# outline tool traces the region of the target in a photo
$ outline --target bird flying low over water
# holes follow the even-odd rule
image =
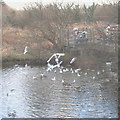
[[[60,68],[60,67],[63,62],[64,61],[61,61],[55,65],[54,64],[54,69],[56,67]]]
[[[60,61],[60,57],[66,55],[63,53],[57,53],[53,54],[47,61],[47,65],[48,67],[47,71],[50,71],[57,67],[60,68],[62,63],[64,62],[62,61]],[[53,58],[54,56],[56,64],[54,65],[53,66],[50,62]]]
[[[24,53],[22,54],[26,54],[28,52],[27,48],[28,49],[27,45],[24,50]]]
[[[72,59],[70,62],[71,65],[76,59],[75,57],[73,58]]]
[[[51,63],[46,64],[48,65],[48,67],[47,71],[53,70],[55,67],[56,66],[49,64]]]
[[[54,56],[55,58],[57,63],[60,57],[66,55],[63,53],[56,53],[52,55],[47,61],[48,64],[52,59]]]

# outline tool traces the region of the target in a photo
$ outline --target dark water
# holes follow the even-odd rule
[[[0,87],[2,83],[3,84],[2,93],[0,90],[0,95],[2,99],[2,112],[0,113],[1,117],[14,117],[10,115],[11,113],[15,112],[15,117],[18,118],[28,118],[26,117],[33,118],[43,117],[50,118],[59,118],[70,118],[68,117],[77,118],[117,118],[118,116],[118,107],[117,100],[118,96],[117,89],[117,78],[116,74],[105,69],[105,72],[101,70],[91,70],[87,69],[85,70],[81,70],[80,73],[81,76],[77,76],[77,74],[75,73],[68,72],[60,74],[57,68],[57,72],[52,71],[48,73],[46,77],[41,78],[41,73],[45,72],[47,68],[43,67],[24,67],[18,66],[16,67],[15,67],[3,69],[2,76],[2,80],[0,84]],[[62,83],[62,81],[63,80],[66,82]]]

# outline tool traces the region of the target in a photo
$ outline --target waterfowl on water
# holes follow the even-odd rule
[[[54,76],[51,80],[55,81],[56,79]]]
[[[9,117],[14,117],[12,118],[16,117],[16,111],[14,110],[13,112],[9,113],[8,114]]]

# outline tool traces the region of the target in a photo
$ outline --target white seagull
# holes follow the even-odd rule
[[[77,73],[82,69],[75,69],[75,71],[74,69],[75,73]]]
[[[64,80],[62,80],[62,83],[64,83]]]
[[[63,73],[62,69],[60,69],[60,73]]]
[[[74,83],[77,81],[73,80],[73,84]]]
[[[66,68],[66,72],[70,71],[68,70],[70,69]]]
[[[69,70],[70,69],[67,68],[63,69],[63,72],[68,72]]]
[[[111,65],[113,63],[111,62],[106,62],[106,65]]]
[[[36,79],[38,77],[33,76],[33,79]]]
[[[83,75],[87,75],[87,71],[86,73]]]
[[[81,76],[78,72],[77,75],[79,78]]]
[[[40,76],[41,78],[46,77],[48,77],[43,73],[41,73]]]
[[[59,59],[60,57],[66,55],[63,53],[54,53],[47,61],[48,64],[54,56],[55,58],[55,60],[56,62],[60,60]]]
[[[18,64],[16,64],[15,67],[18,67]]]
[[[49,64],[51,63],[46,64],[48,65],[48,67],[47,71],[50,71],[54,69],[55,67],[56,66]]]
[[[73,58],[72,59],[70,62],[71,65],[76,59],[75,57]]]
[[[105,72],[104,68],[102,71],[103,72]]]
[[[24,54],[25,54],[29,51],[26,49],[28,49],[27,45],[24,50]]]
[[[107,79],[105,80],[108,82],[111,80]]]
[[[74,73],[73,69],[71,67],[71,72]]]
[[[27,65],[26,63],[25,67],[29,66]]]
[[[55,80],[57,79],[55,77],[50,80],[56,81]]]
[[[98,75],[101,73],[98,71],[97,74]]]

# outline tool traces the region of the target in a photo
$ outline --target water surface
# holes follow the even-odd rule
[[[11,113],[16,112],[15,117],[18,118],[38,118],[42,117],[49,118],[85,118],[118,118],[117,89],[117,78],[116,73],[108,71],[104,68],[105,70],[94,70],[88,69],[79,71],[80,77],[75,73],[68,72],[60,73],[58,69],[47,73],[46,77],[41,78],[41,73],[44,73],[46,71],[46,67],[30,67],[14,66],[14,67],[3,69],[2,77],[3,89],[2,87],[3,92],[0,95],[2,98],[2,112],[0,115],[5,118],[12,117],[8,115]],[[61,81],[64,80],[64,83]]]

